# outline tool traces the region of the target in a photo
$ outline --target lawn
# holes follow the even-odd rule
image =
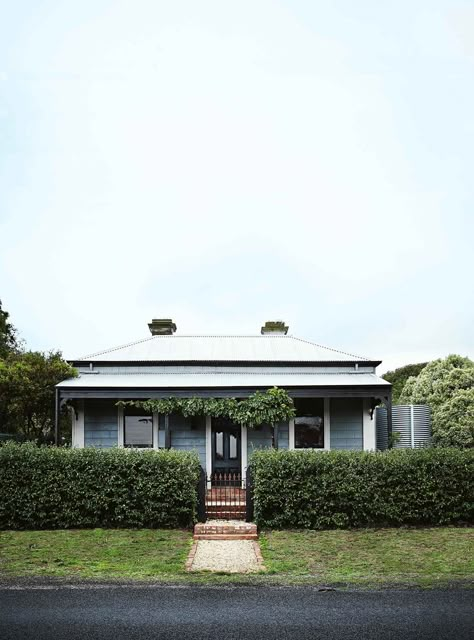
[[[261,533],[260,541],[266,572],[253,575],[185,573],[185,561],[192,544],[192,532],[181,530],[120,530],[108,529],[41,531],[0,531],[0,581],[15,578],[56,578],[72,580],[136,580],[206,584],[240,583],[253,584],[301,584],[373,587],[397,585],[417,585],[426,587],[453,583],[474,584],[474,528],[448,528],[309,531],[266,531]]]
[[[361,586],[406,585],[434,586],[454,582],[474,582],[474,528],[440,528],[315,531],[280,531],[266,532],[259,538],[267,572],[292,583],[344,584],[348,583]]]
[[[167,579],[184,572],[184,564],[191,545],[191,535],[189,531],[177,530],[156,530],[144,529],[138,530],[94,529],[90,530],[19,531],[8,531],[0,532],[0,577],[22,576],[27,577],[38,576],[92,579],[148,579],[158,577]]]

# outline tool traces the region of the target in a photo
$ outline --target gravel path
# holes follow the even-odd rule
[[[220,571],[232,573],[247,573],[256,572],[261,569],[255,550],[255,545],[254,541],[248,540],[199,540],[197,543],[197,548],[191,568],[192,571],[204,570],[215,571]]]

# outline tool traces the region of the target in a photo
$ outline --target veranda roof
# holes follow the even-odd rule
[[[390,384],[385,380],[372,373],[316,373],[312,372],[304,373],[281,372],[273,373],[262,371],[248,373],[210,373],[168,372],[158,373],[82,374],[77,378],[65,380],[57,385],[60,389],[142,389],[146,390],[155,389],[191,389],[242,388],[270,388],[275,386],[287,388],[296,387],[382,387],[390,388]]]

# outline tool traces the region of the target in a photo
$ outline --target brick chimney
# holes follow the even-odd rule
[[[274,321],[267,321],[263,327],[261,327],[261,335],[287,335],[289,327],[284,323],[286,322],[279,320]]]
[[[158,335],[170,335],[174,334],[177,328],[175,323],[170,319],[153,319],[151,323],[148,324],[150,331],[153,336]]]

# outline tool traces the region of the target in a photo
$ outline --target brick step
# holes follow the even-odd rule
[[[243,512],[239,512],[224,510],[220,511],[207,512],[207,517],[213,519],[221,521],[225,521],[230,519],[245,522],[246,518],[246,514]]]
[[[237,500],[233,501],[219,500],[214,500],[210,501],[206,500],[206,507],[213,506],[240,507],[245,507],[246,505],[246,501],[244,500],[241,501]]]
[[[199,523],[195,525],[194,532],[194,540],[255,540],[258,538],[256,525],[252,523],[240,522],[235,522],[222,520],[221,522],[217,522]]]
[[[245,515],[246,511],[246,505],[206,505],[206,512],[208,513],[229,511],[230,512],[236,512],[241,513]]]
[[[259,535],[255,534],[194,534],[193,537],[194,540],[257,540]]]
[[[226,511],[224,512],[218,512],[210,514],[207,515],[210,517],[216,520],[225,521],[229,519],[230,518],[233,520],[239,520],[243,522],[245,521],[245,514],[240,514]]]

